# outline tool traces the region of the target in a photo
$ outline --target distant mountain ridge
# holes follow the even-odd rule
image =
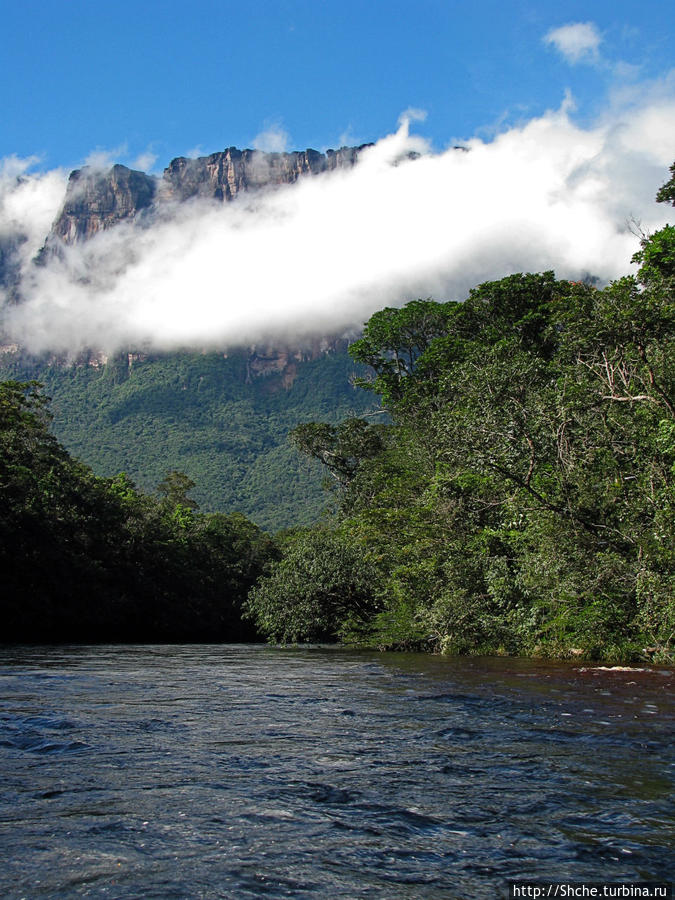
[[[370,145],[366,144],[357,147],[343,147],[337,150],[328,150],[324,153],[311,149],[291,152],[267,153],[251,149],[242,150],[232,147],[206,157],[192,158],[175,158],[164,171],[163,181],[168,187],[170,197],[184,201],[195,196],[206,197],[225,201],[234,199],[240,192],[264,189],[276,185],[291,184],[306,175],[318,175],[338,169],[350,168],[357,162],[359,154]]]
[[[288,152],[267,152],[233,147],[198,158],[177,157],[170,162],[162,176],[157,176],[116,163],[107,170],[88,166],[73,170],[69,177],[62,206],[34,262],[43,264],[64,245],[70,246],[87,241],[100,232],[127,221],[151,228],[155,216],[161,214],[163,207],[199,198],[227,203],[242,193],[255,192],[295,183],[301,178],[353,167],[358,161],[359,155],[373,144],[362,145],[321,152],[311,149]],[[326,353],[345,351],[346,345],[344,335],[320,335],[299,347],[292,341],[280,341],[273,346],[252,346],[248,348],[250,359],[247,378],[253,378],[282,372],[291,358],[315,359]],[[17,253],[25,238],[21,235],[10,235],[0,238],[0,286],[7,288],[12,302],[21,303],[20,274]],[[78,363],[97,365],[106,364],[107,356],[95,348],[78,359]],[[21,349],[12,341],[0,341],[0,354],[21,353]],[[48,353],[49,364],[63,364],[67,360]],[[294,377],[291,370],[287,375],[287,381]],[[138,349],[129,347],[133,355]]]
[[[358,147],[344,147],[322,153],[312,149],[301,151],[269,153],[250,149],[240,150],[234,147],[202,157],[194,158],[178,157],[172,160],[161,178],[117,164],[106,171],[89,167],[75,170],[70,175],[61,212],[53,224],[48,243],[56,238],[68,244],[88,239],[101,230],[109,228],[122,221],[129,220],[171,201],[183,202],[196,197],[229,202],[243,192],[258,191],[285,184],[292,184],[302,177],[353,167],[362,151],[371,145],[365,144]]]
[[[154,216],[171,203],[188,201],[196,197],[227,203],[243,193],[260,191],[297,182],[301,178],[353,167],[358,161],[360,154],[373,144],[320,151],[310,149],[288,152],[267,152],[233,147],[198,158],[175,157],[159,177],[118,163],[105,170],[98,167],[86,166],[72,171],[68,180],[62,205],[35,260],[38,264],[46,262],[51,253],[58,253],[60,244],[73,245],[89,239],[99,232],[126,221],[150,226]],[[21,302],[19,253],[28,236],[18,232],[0,233],[0,288],[6,289],[10,302]]]

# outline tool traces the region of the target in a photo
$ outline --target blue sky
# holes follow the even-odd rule
[[[559,107],[567,89],[575,97],[577,121],[592,120],[606,107],[615,91],[664,76],[674,63],[675,5],[658,0],[595,2],[534,3],[523,0],[419,0],[415,3],[377,0],[251,0],[236,2],[119,0],[115,4],[88,0],[0,0],[2,31],[0,35],[0,156],[39,156],[38,168],[75,167],[96,150],[108,151],[117,160],[163,168],[172,157],[200,150],[205,154],[229,146],[265,145],[264,133],[292,149],[374,141],[395,130],[398,117],[408,107],[423,109],[428,117],[414,128],[438,149],[475,135],[488,139],[494,132]],[[596,44],[575,57],[558,42],[545,42],[544,36],[567,23],[593,23]]]

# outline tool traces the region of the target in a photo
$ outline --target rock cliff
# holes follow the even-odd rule
[[[323,153],[310,149],[285,153],[272,153],[232,147],[205,157],[173,159],[160,178],[116,163],[107,171],[86,167],[73,171],[70,175],[62,208],[35,261],[39,265],[45,264],[51,255],[62,255],[63,247],[89,240],[98,233],[127,220],[149,228],[164,205],[201,198],[225,202],[233,200],[239,193],[258,191],[296,182],[300,179],[354,166],[367,144],[356,147],[344,147]],[[248,347],[247,381],[281,375],[281,384],[287,388],[293,382],[298,364],[346,350],[346,342],[342,335],[304,341],[302,346]],[[20,275],[17,249],[25,238],[21,235],[0,236],[0,284],[10,302],[20,302]],[[82,354],[76,363],[93,366],[107,363],[95,349]],[[0,349],[0,355],[21,355],[21,349],[13,343],[5,343]],[[52,363],[58,364],[57,357],[50,357]]]
[[[51,235],[69,244],[90,238],[99,231],[112,226],[123,220],[131,218],[151,206],[157,191],[157,179],[140,171],[132,170],[122,165],[116,164],[106,173],[86,167],[72,172],[69,179],[63,207],[52,228]]]
[[[71,173],[62,210],[54,223],[47,241],[47,247],[56,247],[59,241],[70,244],[89,239],[98,232],[122,221],[137,218],[142,212],[150,217],[154,209],[169,201],[184,201],[197,197],[226,201],[234,199],[239,193],[260,190],[284,184],[292,184],[305,175],[315,175],[355,165],[360,152],[369,145],[345,147],[323,153],[310,149],[285,153],[267,153],[250,149],[240,150],[234,147],[204,157],[194,158],[178,157],[171,162],[160,178],[117,164],[106,172],[85,167]]]
[[[163,178],[170,196],[182,201],[197,196],[230,201],[242,191],[258,190],[276,185],[293,183],[304,175],[315,175],[341,168],[348,168],[354,165],[360,152],[367,146],[329,150],[324,154],[311,149],[286,153],[265,153],[253,150],[241,150],[231,147],[221,152],[194,159],[180,157],[173,160],[165,170]]]

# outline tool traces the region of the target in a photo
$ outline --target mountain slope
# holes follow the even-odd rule
[[[336,422],[350,415],[360,415],[373,408],[373,396],[349,384],[355,367],[342,346],[328,353],[288,359],[265,357],[267,364],[275,362],[277,371],[257,375],[252,368],[263,364],[246,349],[225,356],[221,353],[186,353],[144,358],[137,355],[120,356],[104,365],[61,365],[5,353],[0,359],[0,378],[37,379],[44,383],[46,394],[52,398],[53,431],[66,448],[103,476],[125,471],[144,490],[152,492],[169,470],[183,470],[197,483],[193,495],[204,511],[240,511],[268,530],[316,521],[326,503],[320,467],[300,458],[287,442],[287,432],[301,422],[317,419]]]

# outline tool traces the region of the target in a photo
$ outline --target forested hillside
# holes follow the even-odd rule
[[[152,493],[169,470],[182,470],[197,484],[192,494],[203,511],[241,512],[267,530],[315,522],[327,504],[320,466],[298,456],[288,441],[288,432],[299,423],[319,418],[334,422],[378,407],[377,399],[349,383],[353,376],[364,371],[340,346],[326,353],[251,362],[251,351],[170,354],[159,356],[122,355],[102,365],[49,363],[8,353],[0,357],[0,377],[42,382],[45,394],[52,398],[53,432],[72,454],[93,468],[97,475],[110,476],[124,471],[143,490]]]

